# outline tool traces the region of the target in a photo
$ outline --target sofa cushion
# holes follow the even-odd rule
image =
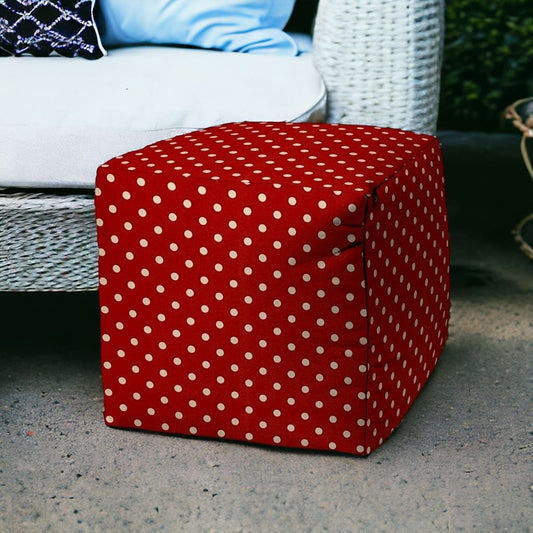
[[[38,0],[30,2],[19,0],[1,0],[0,7],[0,55],[13,55],[17,56],[27,54],[38,56],[48,56],[54,52],[60,55],[68,57],[83,57],[89,59],[97,59],[105,55],[94,20],[93,13],[95,0]]]
[[[282,31],[289,19],[294,6],[294,0],[201,0],[149,0],[99,0],[103,33],[103,40],[106,45],[124,45],[144,43],[190,45],[204,48],[243,52],[297,54],[297,48],[289,35]]]
[[[124,47],[110,51],[107,57],[94,62],[56,57],[42,58],[1,58],[2,73],[0,137],[3,143],[0,152],[0,186],[31,187],[64,187],[93,188],[97,166],[114,156],[178,134],[226,122],[271,120],[280,121],[321,121],[325,114],[325,86],[313,63],[311,53],[298,56],[236,54],[214,51],[159,46]]]

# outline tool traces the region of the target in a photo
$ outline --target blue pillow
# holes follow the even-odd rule
[[[98,0],[102,19],[99,24],[104,46],[112,46],[144,43],[185,45],[236,52],[245,52],[295,55],[299,52],[294,41],[283,29],[292,12],[296,0]]]

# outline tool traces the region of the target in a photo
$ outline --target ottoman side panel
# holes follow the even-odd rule
[[[102,377],[104,385],[106,423],[114,426],[305,448],[364,454],[368,319],[363,281],[364,272],[362,246],[364,228],[359,222],[368,202],[366,196],[315,187],[302,188],[299,184],[227,179],[214,180],[204,176],[155,175],[130,169],[119,159],[102,168],[97,196],[98,237],[100,248],[100,294],[102,314]]]
[[[416,153],[404,167],[375,190],[373,210],[369,214],[365,237],[366,278],[369,320],[369,340],[368,421],[367,446],[373,449],[380,445],[399,424],[433,370],[447,338],[450,308],[449,289],[449,239],[441,152],[437,139]]]

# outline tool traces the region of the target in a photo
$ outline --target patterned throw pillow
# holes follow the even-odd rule
[[[102,45],[94,19],[93,12],[95,0],[0,0],[0,55],[10,55],[19,56],[25,54],[37,56],[48,56],[54,52],[60,55],[68,57],[82,57],[88,59],[97,59],[105,55],[105,50]]]

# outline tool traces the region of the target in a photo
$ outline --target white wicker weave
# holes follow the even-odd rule
[[[94,198],[92,194],[76,194],[60,195],[40,193],[0,192],[0,291],[72,291],[93,290],[97,288],[97,263],[98,251],[96,241],[96,229],[94,215]]]
[[[444,19],[444,0],[396,0],[390,1],[320,0],[315,26],[314,43],[315,63],[325,81],[328,90],[329,112],[328,121],[357,124],[369,124],[396,127],[426,133],[435,133],[437,119]]]
[[[444,0],[320,0],[314,31],[315,64],[326,82],[329,104],[329,122],[383,125],[431,133],[435,131],[438,106],[443,30]],[[78,194],[56,194],[31,191],[25,193],[0,190],[0,291],[72,291],[97,289],[97,248],[92,194],[82,191]]]

